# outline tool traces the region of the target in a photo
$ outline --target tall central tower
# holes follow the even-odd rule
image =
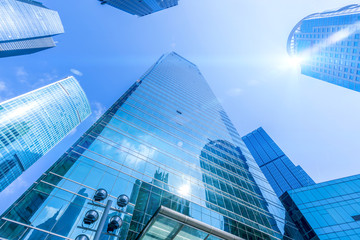
[[[227,239],[290,239],[283,238],[285,222],[285,211],[280,202],[197,67],[192,63],[175,53],[171,53],[163,56],[137,81],[128,90],[20,199],[1,216],[0,229],[0,236],[9,239],[38,239],[40,235],[47,239],[73,239],[82,234],[83,239],[93,239],[100,220],[89,226],[83,225],[83,220],[88,210],[96,210],[101,217],[104,213],[105,202],[94,202],[93,197],[97,189],[105,189],[108,194],[107,198],[114,201],[109,212],[111,218],[120,216],[123,222],[121,228],[110,233],[102,232],[102,239]],[[130,198],[130,203],[124,208],[118,208],[115,199],[123,193]]]

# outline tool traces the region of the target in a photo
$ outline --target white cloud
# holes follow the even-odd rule
[[[83,76],[83,73],[76,69],[70,69],[70,71],[74,74],[78,76]]]
[[[24,180],[22,176],[20,176],[6,188],[1,192],[1,196],[3,196],[4,197],[13,195],[15,192],[22,191],[29,187],[30,185],[30,183]]]
[[[18,67],[16,70],[16,75],[17,77],[21,77],[28,76],[28,74],[25,69],[24,67]]]
[[[48,219],[53,217],[59,210],[53,207],[49,206],[45,206],[44,211],[46,212],[46,216],[43,218],[47,220]]]
[[[235,97],[241,95],[243,93],[243,89],[239,88],[233,88],[229,90],[228,90],[226,94],[231,97]]]
[[[4,81],[0,81],[0,92],[3,91],[7,90],[7,87]]]
[[[20,81],[22,83],[27,83],[28,74],[25,69],[24,67],[18,67],[16,70],[16,74],[18,81]]]
[[[105,108],[100,102],[93,102],[94,107],[92,108],[94,109],[93,112],[95,119],[96,120],[100,118],[102,116],[106,109]]]
[[[1,79],[0,80],[0,102],[6,101],[7,100],[12,97],[13,97],[14,94],[12,90],[7,83],[5,79],[5,81]]]
[[[41,77],[30,86],[33,88],[38,88],[54,82],[60,80],[59,76],[57,75],[55,71],[51,72],[53,73],[43,73]]]
[[[35,76],[32,73],[31,75],[26,71],[24,67],[17,67],[16,70],[15,74],[16,76],[18,81],[22,84],[26,84],[31,90],[36,89],[38,88],[54,82],[60,80],[56,70],[53,70],[50,72]]]

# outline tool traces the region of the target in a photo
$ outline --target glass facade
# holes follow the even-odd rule
[[[320,239],[358,240],[360,235],[360,175],[349,177],[322,183],[298,189],[292,190],[284,194],[281,198],[284,205],[295,223],[299,228],[301,233],[305,239],[311,239],[315,240]]]
[[[288,41],[288,53],[297,58],[301,65],[301,70],[302,74],[360,92],[360,49],[359,45],[360,37],[360,5],[354,4],[342,8],[337,10],[320,13],[316,13],[308,16],[303,19],[295,26],[290,35]]]
[[[0,103],[0,192],[4,189],[28,168],[54,146],[87,117],[89,116],[91,112],[89,103],[84,92],[75,78],[69,77],[65,79],[4,102]]]
[[[41,3],[29,0],[0,0],[0,57],[6,57],[33,53],[56,46],[51,36],[63,33],[64,31],[60,18],[57,12],[44,7]]]
[[[278,197],[279,197],[285,192],[289,190],[307,186],[315,184],[315,183],[307,173],[299,166],[295,166],[293,163],[263,129],[262,126],[242,138],[254,158],[260,167],[260,168],[275,191]]]
[[[73,239],[82,233],[93,239],[99,221],[88,227],[83,226],[82,222],[86,212],[91,209],[98,211],[100,216],[104,211],[105,201],[94,203],[92,199],[96,190],[100,188],[106,189],[113,204],[109,213],[110,217],[121,216],[123,223],[121,228],[111,233],[103,233],[101,239],[137,239],[159,208],[164,207],[186,216],[196,222],[201,222],[229,234],[235,238],[270,240],[291,238],[282,236],[291,230],[285,230],[285,210],[202,75],[197,67],[192,63],[175,53],[170,53],[163,56],[138,80],[129,89],[72,147],[1,216],[0,227],[0,237],[8,239],[22,239],[31,240],[33,234],[42,234],[44,239]],[[123,193],[130,197],[130,203],[125,207],[119,209],[116,205],[116,198]],[[60,220],[69,219],[69,224],[64,228]],[[69,212],[68,207],[77,208]]]
[[[143,0],[139,1],[127,0],[98,0],[103,4],[107,4],[131,14],[139,16],[143,16],[157,12],[168,8],[173,7],[178,5],[178,0]]]

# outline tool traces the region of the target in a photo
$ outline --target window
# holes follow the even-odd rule
[[[360,221],[360,215],[356,215],[354,216],[351,217],[356,221]]]

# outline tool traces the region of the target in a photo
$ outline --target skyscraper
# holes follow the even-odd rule
[[[6,101],[0,104],[0,192],[4,189],[22,173],[54,146],[72,130],[85,119],[89,116],[91,112],[89,104],[85,94],[78,82],[73,77],[69,77],[36,90]]]
[[[113,203],[109,213],[111,217],[121,216],[123,223],[121,228],[111,233],[103,233],[101,240],[116,236],[122,239],[172,239],[176,236],[191,239],[240,239],[264,239],[268,240],[283,239],[285,224],[285,210],[243,142],[220,104],[197,67],[174,52],[163,56],[112,105],[98,121],[11,207],[1,216],[0,227],[0,237],[12,239],[27,239],[30,230],[46,233],[49,239],[72,239],[81,234],[87,235],[90,239],[94,237],[99,221],[85,228],[82,219],[88,210],[97,210],[101,216],[104,211],[105,201],[95,203],[92,199],[97,189],[105,189]],[[64,234],[56,230],[57,221],[52,221],[54,215],[58,213],[56,219],[62,218],[60,209],[66,209],[77,195],[78,189],[85,189],[81,196],[86,200],[83,209],[68,234]],[[122,194],[129,196],[131,202],[124,208],[117,208],[115,199]]]
[[[161,11],[168,8],[173,7],[178,5],[178,0],[135,0],[137,1],[129,0],[98,0],[103,4],[107,4],[114,7],[124,11],[133,15],[142,16],[143,16],[154,13],[155,12]]]
[[[55,47],[55,44],[52,37],[56,35],[64,32],[64,30],[59,16],[57,12],[47,8],[38,2],[30,0],[2,0],[0,3],[0,57],[6,57],[33,53],[50,48]]]
[[[298,189],[292,190],[284,194],[281,198],[284,205],[295,223],[299,228],[301,233],[305,239],[337,239],[341,240],[354,239],[359,239],[360,233],[360,175],[353,176],[326,182]]]
[[[307,173],[299,166],[295,166],[293,163],[263,129],[262,126],[242,138],[249,150],[272,187],[275,191],[278,197],[279,197],[285,192],[289,190],[311,185],[316,184]]]
[[[305,75],[360,92],[360,49],[359,45],[360,37],[360,5],[354,4],[339,9],[320,13],[311,14],[300,21],[291,32],[288,39],[287,48],[289,55],[297,59],[301,66],[301,73]]]

